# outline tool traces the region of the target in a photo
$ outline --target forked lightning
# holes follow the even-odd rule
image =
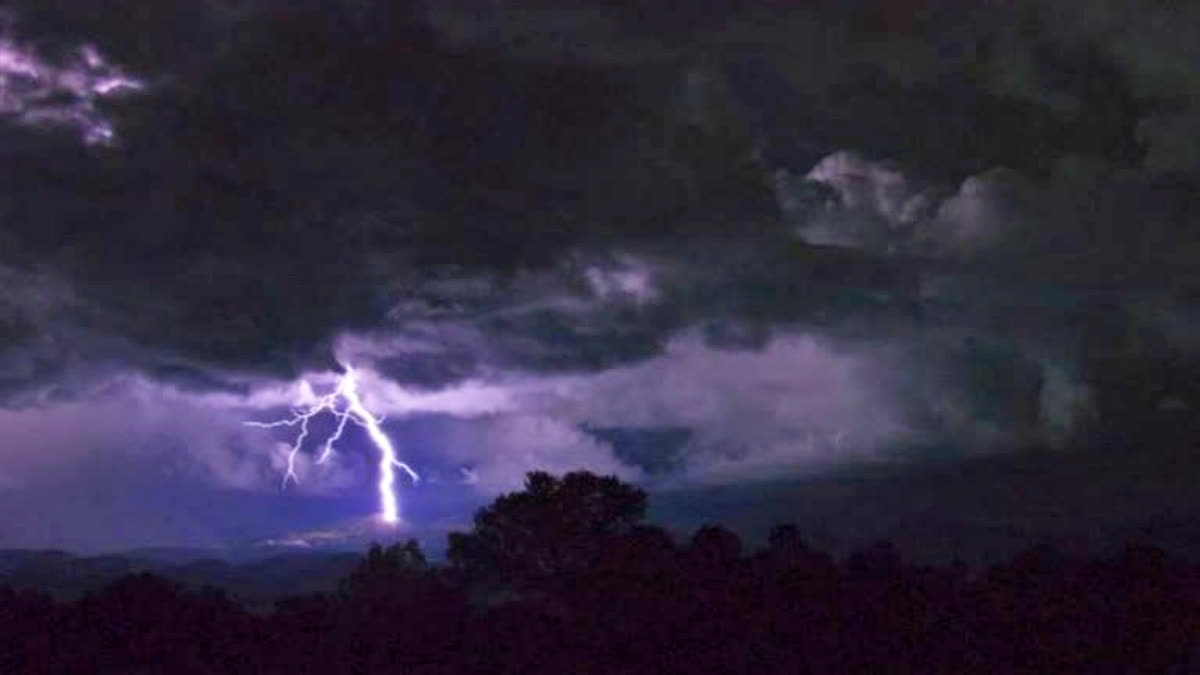
[[[309,434],[309,421],[323,413],[333,415],[336,421],[336,429],[325,439],[317,463],[324,463],[334,451],[334,444],[342,438],[348,423],[353,423],[363,428],[380,454],[378,487],[380,503],[380,518],[387,523],[394,524],[400,521],[398,501],[395,492],[395,469],[401,469],[416,483],[420,477],[410,466],[399,460],[394,446],[381,427],[382,419],[371,414],[363,403],[358,391],[357,373],[353,368],[347,367],[335,390],[308,405],[294,410],[291,417],[271,422],[245,422],[250,426],[262,428],[292,427],[299,426],[300,430],[287,455],[287,466],[282,482],[284,488],[290,482],[297,482],[296,460]]]

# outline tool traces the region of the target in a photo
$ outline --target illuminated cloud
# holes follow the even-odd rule
[[[54,62],[45,59],[31,46],[18,42],[8,30],[0,30],[0,118],[33,127],[58,127],[72,129],[88,144],[108,144],[116,141],[116,130],[99,105],[104,100],[143,90],[146,84],[107,61],[94,45],[86,44],[79,46],[74,53]]]
[[[253,466],[267,467],[262,459],[237,462],[235,449],[224,449],[227,440],[237,441],[237,429],[182,401],[162,398],[159,388],[131,381],[114,382],[90,395],[78,399],[20,409],[0,410],[0,446],[4,452],[3,462],[10,476],[24,485],[52,485],[64,481],[74,483],[87,482],[88,476],[76,473],[82,464],[103,465],[107,457],[117,475],[133,463],[162,476],[176,471],[211,477],[217,483],[247,489],[263,489],[265,473]],[[116,478],[100,471],[91,476],[98,484]]]
[[[783,171],[777,173],[775,187],[783,211],[804,240],[812,244],[861,247],[880,252],[891,250],[910,236],[914,226],[928,219],[945,195],[945,189],[935,185],[926,185],[910,176],[894,162],[870,161],[852,151],[838,151],[824,158],[802,177]],[[817,185],[831,192],[816,190]]]
[[[490,412],[476,411],[477,426],[469,416],[449,426],[454,430],[436,438],[444,454],[466,465],[472,483],[484,491],[517,484],[522,473],[540,463],[562,470],[587,467],[636,477],[643,468],[617,459],[610,444],[585,430],[591,428],[633,429],[680,428],[691,431],[691,439],[683,449],[686,476],[717,482],[743,480],[754,466],[779,472],[813,469],[865,457],[909,432],[892,395],[870,378],[870,369],[882,365],[863,353],[841,353],[808,336],[782,337],[759,351],[727,351],[707,346],[699,336],[688,333],[671,341],[663,354],[635,365],[621,366],[593,374],[545,375],[514,373],[495,385],[507,394],[509,406]],[[447,390],[447,396],[469,396],[470,386]],[[386,388],[377,400],[388,401]]]
[[[533,413],[519,413],[482,418],[471,424],[455,424],[436,437],[443,459],[461,468],[461,481],[472,489],[488,496],[519,489],[528,471],[542,470],[560,474],[575,470],[588,470],[601,474],[613,474],[634,482],[640,478],[640,470],[620,461],[608,444],[594,438],[569,420]]]
[[[601,300],[606,300],[626,298],[642,305],[657,298],[652,272],[645,263],[626,256],[611,266],[593,266],[586,269],[585,275],[591,289]]]
[[[995,169],[965,179],[958,191],[942,202],[927,229],[918,235],[933,250],[952,255],[969,256],[998,252],[1014,241],[1028,241],[1025,235],[1035,232],[1043,222],[1043,214],[1037,209],[1048,209],[1048,204],[1023,177],[1010,170]]]

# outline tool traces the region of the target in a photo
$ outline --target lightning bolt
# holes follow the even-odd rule
[[[341,439],[348,424],[352,423],[364,429],[380,454],[378,487],[380,504],[380,517],[385,523],[394,524],[399,522],[399,509],[395,489],[396,469],[403,470],[415,484],[420,478],[410,466],[398,459],[395,447],[381,427],[383,420],[370,413],[359,396],[357,372],[352,368],[345,365],[345,372],[334,391],[317,399],[310,404],[293,410],[290,418],[269,422],[246,421],[245,425],[262,428],[299,427],[299,431],[287,454],[287,464],[281,487],[286,488],[288,482],[297,483],[296,460],[309,434],[309,422],[318,415],[328,413],[336,419],[336,428],[324,441],[317,463],[323,463],[333,454],[335,443]],[[305,391],[311,391],[310,385],[304,382]]]

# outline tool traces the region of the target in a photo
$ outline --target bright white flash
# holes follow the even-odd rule
[[[295,466],[296,460],[309,433],[309,421],[323,413],[331,414],[336,421],[336,428],[324,441],[317,463],[324,463],[334,451],[334,444],[341,439],[348,423],[353,423],[363,428],[380,453],[378,486],[380,503],[380,518],[387,523],[399,523],[399,510],[395,490],[395,469],[400,468],[415,482],[419,480],[418,474],[409,466],[398,459],[394,445],[381,428],[382,418],[377,418],[368,411],[358,393],[356,371],[346,366],[346,371],[334,391],[294,410],[291,417],[273,422],[246,422],[247,425],[261,428],[294,427],[298,426],[300,430],[288,453],[286,471],[283,478],[283,487],[289,482],[298,482]]]

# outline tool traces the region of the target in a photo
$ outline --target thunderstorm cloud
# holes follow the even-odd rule
[[[724,489],[751,503],[762,485],[899,466],[910,472],[873,490],[884,513],[918,493],[939,517],[1008,518],[1018,498],[982,516],[966,505],[973,488],[931,489],[920,470],[949,463],[992,490],[1004,459],[1094,473],[1096,448],[1120,447],[1155,466],[1159,446],[1200,407],[1200,158],[1194,9],[1144,2],[711,3],[687,16],[637,3],[396,3],[197,0],[189,3],[116,3],[94,12],[71,2],[17,2],[0,14],[0,500],[0,546],[44,545],[99,549],[158,542],[207,545],[300,530],[371,511],[376,460],[362,430],[353,428],[327,463],[306,445],[296,457],[297,484],[279,490],[294,433],[243,424],[285,417],[301,399],[331,392],[344,365],[361,372],[363,399],[426,482],[401,492],[412,521],[464,518],[469,505],[520,485],[525,471],[586,468],[635,481],[674,497]],[[838,511],[816,486],[808,503],[791,488],[753,519],[790,519],[798,508]],[[1114,502],[1112,519],[1131,522],[1148,515]],[[1111,471],[1095,484],[1119,493]],[[331,433],[331,420],[316,420],[314,435]]]

